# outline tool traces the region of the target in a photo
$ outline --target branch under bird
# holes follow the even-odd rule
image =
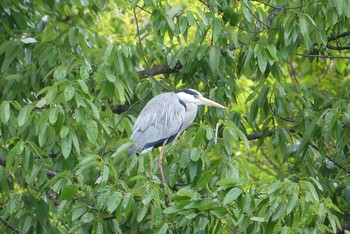
[[[162,179],[163,187],[166,194],[166,188],[165,179],[162,166],[162,162],[164,146],[169,143],[176,140],[183,131],[186,130],[196,117],[198,105],[206,105],[221,108],[226,108],[218,103],[217,103],[202,96],[198,91],[191,89],[179,90],[181,91],[163,93],[151,99],[142,110],[136,120],[131,137],[131,139],[135,144],[129,149],[129,155],[135,152],[137,153],[144,154],[150,151],[154,148],[162,146],[158,159],[158,163]]]

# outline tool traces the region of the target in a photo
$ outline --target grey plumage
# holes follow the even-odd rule
[[[176,139],[193,121],[197,112],[197,105],[205,104],[223,108],[221,105],[203,97],[199,92],[191,89],[172,92],[163,93],[151,99],[142,110],[137,119],[136,120],[131,138],[135,143],[129,150],[129,155],[135,152],[141,153],[145,153],[151,150],[155,147],[159,147],[166,141],[167,144]]]
[[[168,93],[164,93],[157,96],[150,100],[145,107],[144,107],[136,120],[131,138],[135,143],[130,151],[130,154],[137,151],[149,150],[162,144],[164,140],[171,138],[175,139],[178,133],[185,127],[182,123],[185,117],[185,106],[181,104],[177,96],[173,91]],[[171,106],[173,108],[168,108]]]

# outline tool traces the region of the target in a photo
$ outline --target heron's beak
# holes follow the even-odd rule
[[[204,97],[201,97],[200,99],[202,103],[202,104],[210,106],[212,106],[225,109],[225,107],[220,104],[213,101]]]

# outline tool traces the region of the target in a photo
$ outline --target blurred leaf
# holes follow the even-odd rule
[[[113,212],[114,212],[121,202],[122,198],[122,194],[119,192],[115,192],[109,196],[107,202],[107,208],[108,212],[112,213]]]
[[[86,132],[87,137],[91,143],[95,143],[97,139],[98,135],[98,127],[96,121],[92,120],[88,120],[86,124],[85,132]]]
[[[61,199],[59,200],[69,200],[73,199],[76,194],[78,190],[78,189],[77,185],[73,184],[71,185],[70,185],[64,188],[60,194],[59,198]]]
[[[89,223],[94,219],[94,215],[92,213],[88,212],[87,212],[80,218],[82,219],[80,219],[82,223]]]
[[[211,69],[216,70],[219,68],[220,62],[220,54],[218,50],[216,49],[218,48],[212,47],[209,54],[209,64],[211,68]]]
[[[62,153],[65,159],[67,159],[71,153],[72,147],[72,139],[71,134],[68,134],[68,135],[63,138],[62,137],[61,143],[61,147]]]
[[[32,105],[27,105],[23,107],[18,116],[18,126],[21,127],[26,123],[27,123],[30,117],[30,114],[33,109]]]
[[[286,209],[286,213],[287,215],[294,209],[296,204],[297,204],[298,199],[298,195],[297,194],[293,194],[291,199],[288,200],[288,204]]]
[[[232,188],[226,195],[223,201],[223,205],[226,205],[237,199],[242,193],[242,190],[238,188]]]
[[[9,122],[10,114],[10,106],[9,102],[5,101],[1,103],[1,119],[2,123],[7,124],[8,120]]]
[[[65,101],[69,101],[73,98],[75,91],[73,86],[67,86],[64,91],[64,93]]]

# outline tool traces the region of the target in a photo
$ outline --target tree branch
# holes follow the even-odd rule
[[[348,36],[350,36],[350,31],[346,31],[346,32],[333,36],[327,37],[327,40],[328,42],[338,40],[336,39],[342,38]]]
[[[3,218],[1,216],[0,218],[0,222],[4,223],[3,224],[14,232],[17,233],[19,233],[19,230],[13,226]]]
[[[246,136],[248,140],[254,140],[259,139],[261,138],[263,134],[262,132],[258,132],[258,133],[247,134]],[[277,130],[275,129],[270,129],[267,134],[268,135],[265,135],[269,137],[273,135],[273,133]],[[292,127],[287,130],[292,133],[296,132],[295,131],[295,128],[293,127]]]
[[[273,12],[270,14],[268,16],[266,20],[266,24],[269,28],[271,25],[271,24],[275,18],[279,13],[279,12],[285,8],[285,4],[283,3],[278,6],[279,7],[274,8]]]
[[[57,196],[51,188],[49,188],[46,193],[46,195],[55,205],[56,206],[60,205],[61,202],[59,200]]]
[[[333,46],[328,44],[327,43],[326,48],[333,50],[350,50],[350,46]]]
[[[178,61],[175,66],[174,68],[171,68],[167,65],[159,65],[152,68],[147,69],[140,71],[137,72],[140,77],[141,78],[145,78],[150,76],[154,76],[162,74],[167,74],[176,73],[184,66],[179,62],[181,61]]]

